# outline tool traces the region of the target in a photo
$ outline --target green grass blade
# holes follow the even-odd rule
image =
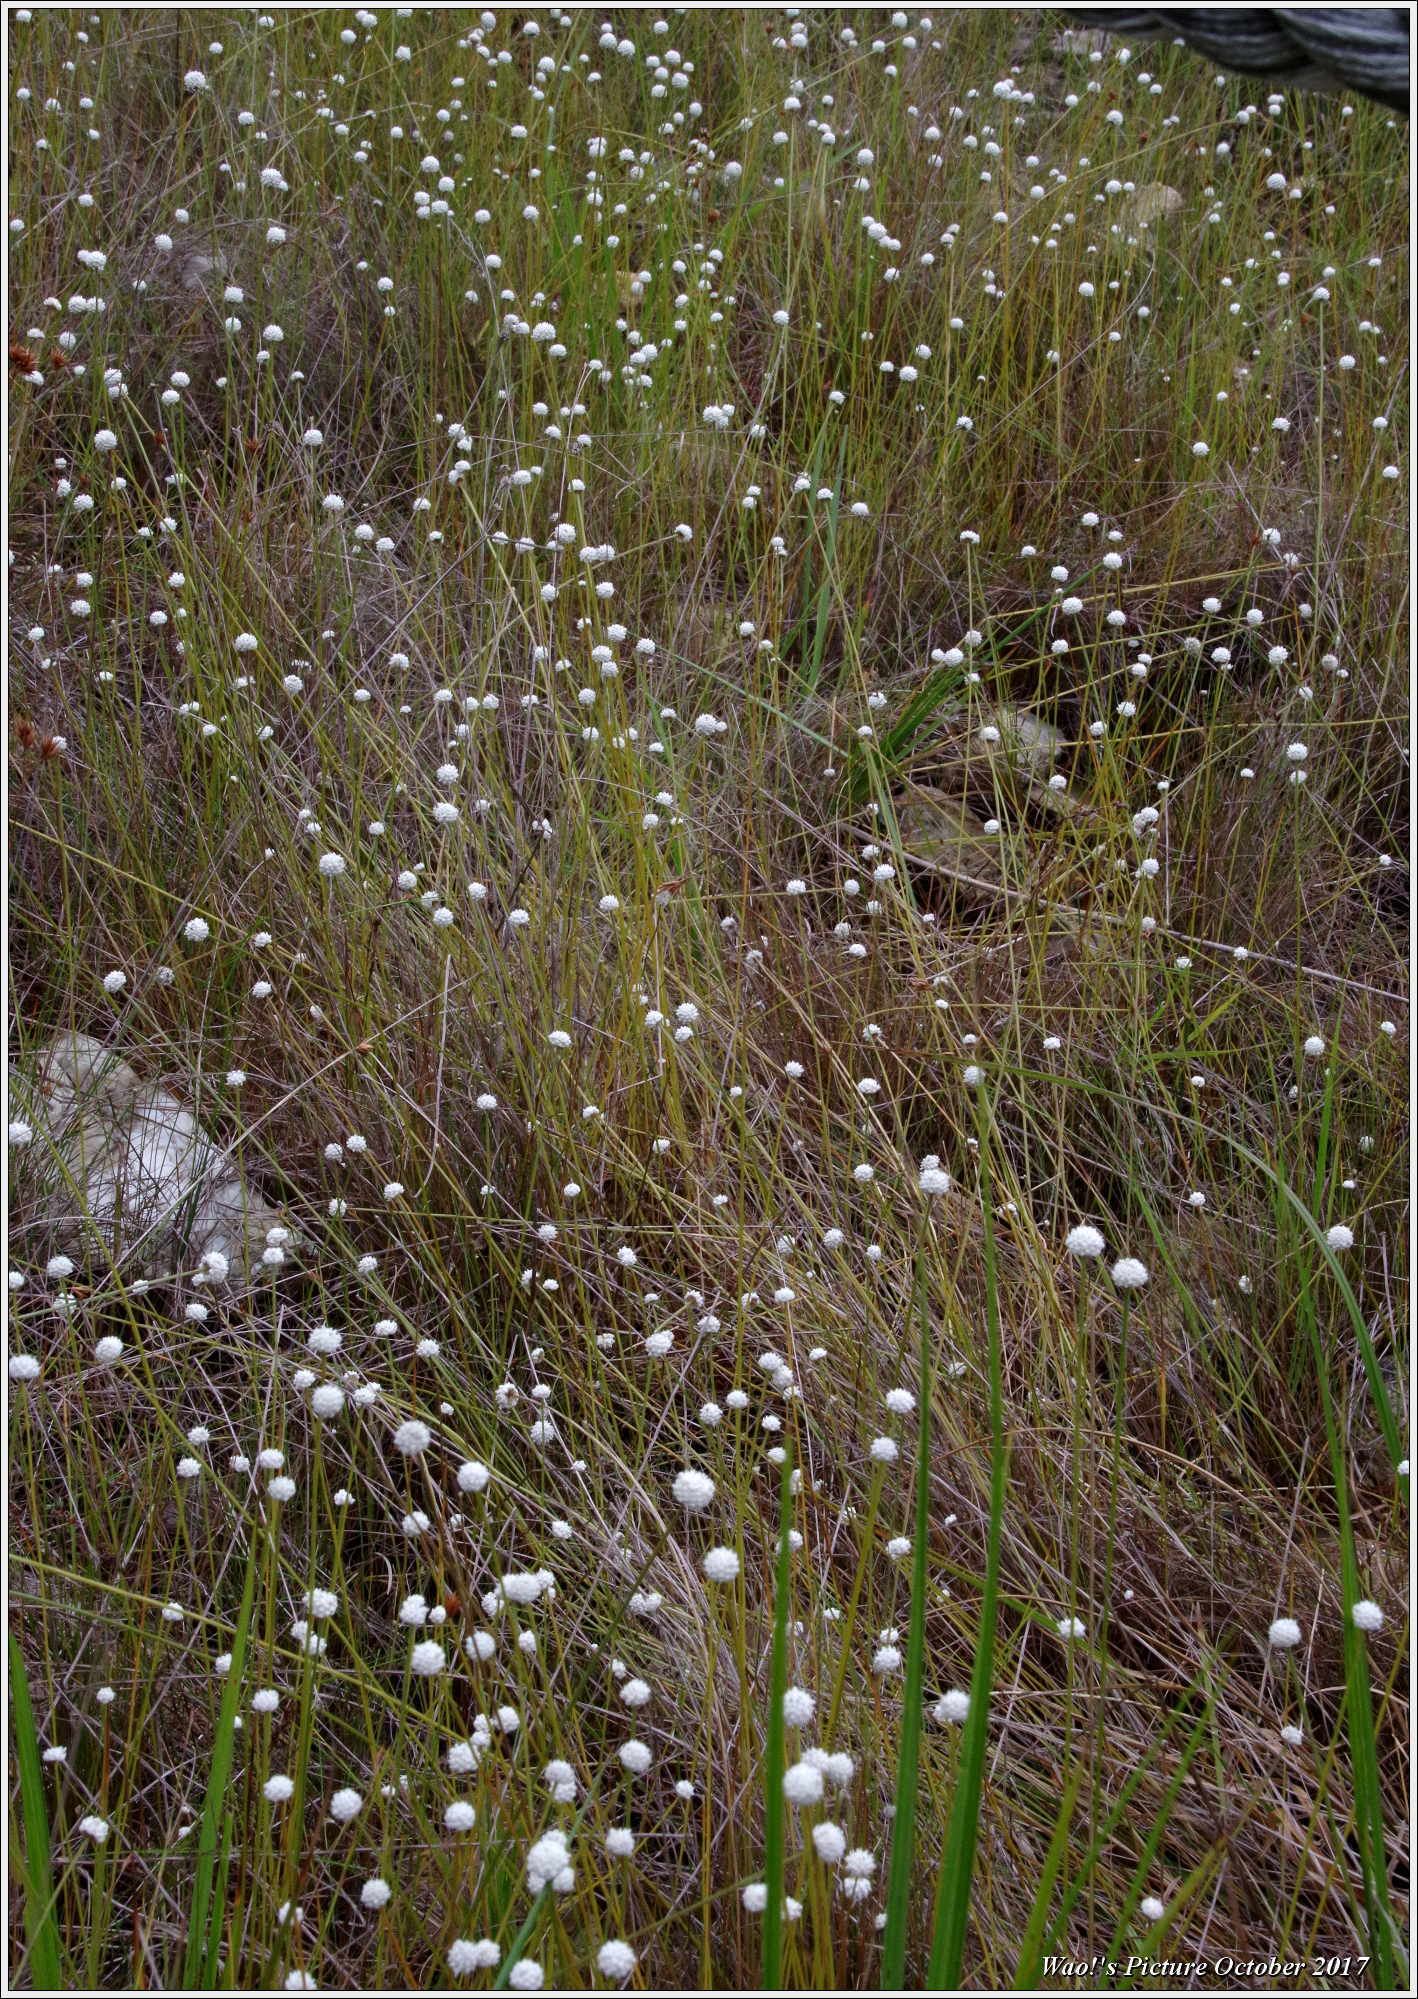
[[[783,1702],[787,1679],[787,1632],[789,1613],[790,1567],[789,1533],[792,1507],[791,1451],[785,1453],[781,1479],[779,1528],[774,1597],[774,1615],[765,1760],[765,1878],[767,1897],[764,1922],[762,1983],[765,1990],[780,1991],[786,1856],[783,1787],[785,1756],[785,1726]]]
[[[49,1830],[40,1751],[24,1665],[17,1639],[12,1632],[9,1637],[11,1715],[19,1779],[24,1843],[18,1856],[25,1885],[25,1922],[31,1979],[36,1990],[61,1990],[61,1953],[51,1874]]]
[[[253,1534],[229,1669],[226,1675],[198,1836],[196,1872],[183,1964],[182,1985],[188,1989],[211,1990],[215,1981],[224,1912],[213,1892],[214,1882],[226,1864],[226,1841],[230,1826],[227,1795],[234,1755],[236,1720],[242,1697],[242,1681],[259,1561],[259,1538]]]
[[[1359,1848],[1369,1947],[1378,1988],[1393,1989],[1407,1981],[1399,1976],[1400,1934],[1390,1900],[1382,1794],[1365,1637],[1353,1622],[1352,1609],[1363,1595],[1349,1502],[1349,1468],[1343,1429],[1337,1412],[1313,1298],[1312,1275],[1303,1273],[1297,1313],[1310,1339],[1323,1405],[1339,1533],[1344,1620],[1345,1709],[1354,1800],[1355,1837]]]
[[[1124,1782],[1114,1803],[1069,1878],[1057,1912],[1044,1939],[1047,1948],[1063,1937],[1068,1919],[1086,1889],[1098,1863],[1125,1817],[1131,1802],[1153,1761],[1160,1757],[1172,1736],[1170,1725],[1159,1734],[1151,1750]],[[1178,1764],[1165,1794],[1161,1815],[1164,1820],[1173,1800],[1187,1778],[1213,1721],[1209,1709],[1205,1709],[1195,1722],[1178,1756]]]
[[[946,702],[962,696],[964,689],[964,668],[943,667],[934,672],[908,702],[892,727],[884,732],[879,742],[864,749],[853,749],[842,785],[842,807],[849,812],[860,808],[868,796],[875,770],[890,774],[937,710]]]
[[[1389,1894],[1381,1785],[1365,1640],[1352,1621],[1352,1606],[1363,1596],[1349,1504],[1349,1474],[1343,1427],[1335,1406],[1328,1363],[1315,1306],[1312,1274],[1305,1272],[1300,1287],[1296,1313],[1308,1337],[1322,1400],[1339,1532],[1344,1616],[1345,1703],[1348,1724],[1355,1816],[1371,1954],[1379,1985],[1393,1985],[1402,1959],[1405,1982],[1407,1967]],[[1269,1180],[1315,1243],[1334,1277],[1354,1331],[1380,1426],[1395,1465],[1403,1455],[1398,1426],[1363,1312],[1322,1226],[1282,1176],[1249,1148],[1231,1139],[1231,1145]]]
[[[915,1516],[913,1534],[912,1589],[904,1684],[903,1711],[886,1902],[886,1922],[880,1984],[884,1991],[903,1986],[910,1920],[911,1885],[924,1695],[924,1659],[930,1471],[930,1329],[924,1282],[925,1256],[918,1257],[915,1296],[920,1326],[920,1354]]]
[[[1395,1466],[1406,1458],[1398,1421],[1382,1372],[1370,1332],[1352,1287],[1334,1251],[1329,1246],[1324,1229],[1283,1177],[1250,1148],[1227,1136],[1226,1142],[1270,1182],[1277,1193],[1288,1204],[1318,1247],[1334,1279],[1354,1331],[1373,1402],[1375,1414]]]
[[[514,1898],[521,1892],[521,1865],[514,1857],[510,1842],[489,1840],[482,1844],[482,1876],[480,1884],[481,1916],[491,1934],[496,1934]],[[513,1971],[536,1930],[544,1909],[553,1901],[554,1891],[548,1886],[536,1892],[531,1905],[497,1969],[491,1990],[507,1989]],[[572,1839],[580,1833],[597,1795],[592,1787],[586,1793],[568,1831]]]
[[[1150,1926],[1140,1940],[1141,1949],[1135,1955],[1145,1960],[1166,1955],[1164,1940],[1168,1931],[1191,1907],[1216,1878],[1224,1862],[1224,1852],[1218,1847],[1205,1854],[1175,1891],[1163,1916]],[[1123,1968],[1113,1980],[1113,1989],[1130,1990],[1137,1986],[1140,1977]],[[1120,1943],[1114,1946],[1113,1955],[1122,1960],[1124,1967],[1132,1953],[1124,1952]]]
[[[1068,1780],[1043,1865],[1018,1955],[1012,1990],[1032,1991],[1038,1988],[1042,1967],[1043,1944],[1050,1900],[1068,1848],[1074,1813],[1084,1774],[1082,1764],[1075,1764]]]
[[[223,1819],[218,1866],[212,1908],[211,1936],[212,1946],[207,1963],[208,1989],[230,1989],[233,1983],[234,1968],[230,1963],[218,1974],[219,1948],[227,1902],[227,1893],[230,1880],[234,1830],[234,1815],[228,1810]]]
[[[1141,1901],[1167,1830],[1173,1807],[1186,1779],[1191,1759],[1185,1755],[1169,1783],[1147,1829],[1140,1852],[1123,1896],[1121,1912],[1105,1954],[1111,1959],[1126,1957],[1125,1945],[1128,1928]],[[1205,1730],[1215,1726],[1214,1705],[1208,1694],[1201,1718],[1204,1728],[1196,1737],[1196,1749],[1200,1749]],[[1218,1844],[1199,1864],[1202,1869],[1220,1864],[1222,1850]]]
[[[939,666],[907,701],[898,716],[872,741],[852,748],[841,784],[840,810],[855,811],[867,800],[875,773],[882,773],[888,782],[900,765],[908,758],[915,743],[940,708],[948,704],[964,705],[969,685],[969,663]],[[1013,643],[1019,644],[1042,623],[1041,613],[1033,612],[1022,618],[1011,633]]]
[[[994,1682],[994,1657],[1007,1470],[999,1293],[990,1156],[992,1110],[983,1088],[977,1100],[981,1205],[983,1223],[987,1333],[989,1346],[991,1458],[990,1507],[985,1570],[969,1710],[963,1728],[959,1768],[937,1891],[934,1934],[928,1977],[928,1989],[953,1990],[959,1986],[977,1841],[990,1697]]]
[[[551,1898],[552,1890],[544,1887],[536,1895],[526,1917],[498,1967],[492,1986],[493,1990],[507,1990],[512,1971],[520,1960],[535,1930],[543,1909]]]

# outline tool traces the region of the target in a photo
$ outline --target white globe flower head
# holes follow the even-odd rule
[[[707,1508],[715,1495],[714,1481],[702,1472],[692,1469],[684,1469],[673,1480],[672,1491],[675,1500],[689,1512],[699,1512]]]
[[[635,1951],[624,1941],[616,1939],[608,1941],[600,1947],[596,1958],[597,1967],[602,1976],[619,1982],[627,1978],[634,1969],[637,1960]]]
[[[740,1571],[740,1560],[736,1550],[724,1547],[718,1547],[709,1550],[703,1558],[702,1567],[706,1579],[714,1583],[726,1584],[735,1581]]]
[[[1278,1617],[1269,1625],[1268,1640],[1271,1647],[1280,1650],[1294,1649],[1302,1642],[1302,1631],[1298,1621],[1289,1617]]]
[[[558,1830],[552,1829],[540,1837],[528,1850],[526,1858],[527,1879],[529,1892],[536,1893],[549,1884],[554,1884],[567,1869],[570,1861],[570,1854],[566,1837]]]
[[[1138,1259],[1124,1256],[1114,1263],[1110,1273],[1113,1283],[1118,1289],[1126,1291],[1140,1289],[1149,1281],[1149,1273],[1145,1264]]]
[[[347,870],[347,862],[340,853],[329,851],[321,855],[318,864],[319,873],[327,879],[335,879],[345,874]]]
[[[1091,1225],[1081,1224],[1071,1228],[1066,1237],[1065,1246],[1071,1256],[1081,1259],[1098,1259],[1104,1254],[1105,1241],[1101,1231]]]
[[[968,1693],[958,1689],[952,1689],[945,1693],[935,1704],[933,1711],[934,1718],[941,1723],[963,1723],[968,1716],[970,1701]]]
[[[783,1774],[783,1796],[790,1803],[800,1808],[808,1807],[820,1801],[823,1793],[823,1779],[821,1771],[812,1763],[804,1760],[791,1765]]]
[[[1376,1602],[1365,1598],[1355,1602],[1352,1608],[1352,1617],[1355,1628],[1364,1633],[1376,1633],[1382,1628],[1384,1621],[1384,1612]]]
[[[450,1970],[457,1976],[469,1976],[479,1970],[495,1968],[501,1959],[501,1949],[492,1939],[465,1940],[459,1939],[450,1946],[447,1957]]]
[[[427,1450],[432,1440],[432,1435],[428,1426],[420,1420],[411,1419],[399,1425],[395,1432],[393,1440],[396,1449],[403,1455],[410,1457],[418,1456]]]
[[[1353,1231],[1346,1224],[1334,1224],[1326,1232],[1325,1241],[1332,1251],[1344,1251],[1353,1247],[1355,1239]]]
[[[807,1690],[794,1686],[786,1689],[783,1696],[783,1716],[787,1726],[798,1728],[806,1727],[811,1721],[815,1707],[815,1697]]]
[[[921,1193],[932,1196],[943,1196],[949,1193],[953,1184],[951,1176],[941,1165],[938,1155],[928,1155],[921,1161],[918,1185]]]
[[[504,1574],[501,1579],[501,1593],[506,1600],[524,1606],[537,1602],[546,1592],[550,1571],[512,1571]]]

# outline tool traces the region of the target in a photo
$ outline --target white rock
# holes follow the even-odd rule
[[[226,1259],[226,1289],[247,1289],[260,1270],[268,1232],[283,1219],[245,1185],[240,1167],[228,1152],[208,1138],[188,1109],[159,1084],[144,1084],[122,1058],[89,1035],[64,1033],[44,1046],[30,1076],[12,1076],[12,1099],[25,1104],[36,1134],[24,1157],[24,1182],[36,1185],[40,1219],[48,1223],[57,1246],[70,1255],[114,1263],[150,1279],[197,1271],[205,1256]]]

